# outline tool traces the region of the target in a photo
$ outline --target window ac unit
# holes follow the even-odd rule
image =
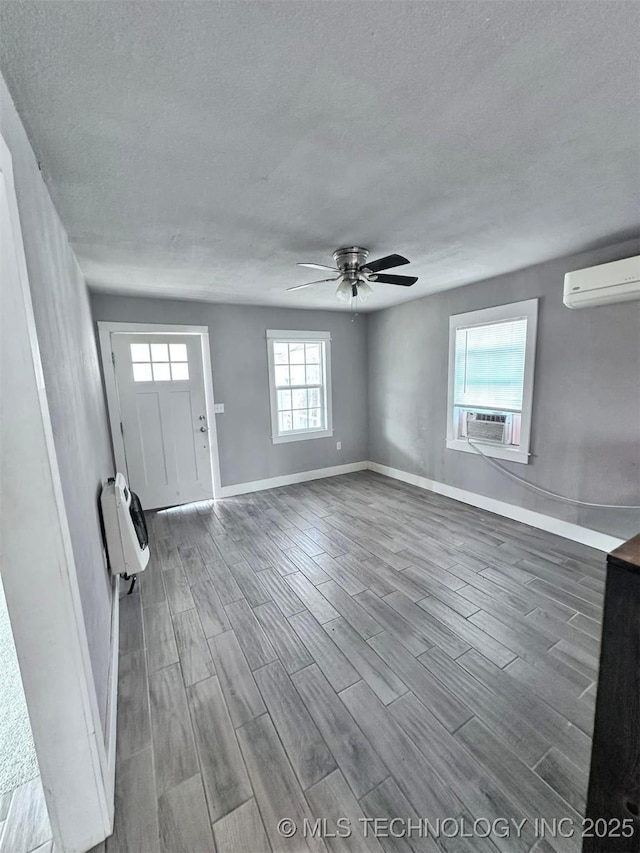
[[[601,305],[630,300],[640,299],[640,255],[629,258],[568,273],[564,277],[564,305],[570,308],[578,308]]]
[[[466,415],[467,439],[507,445],[511,443],[512,427],[512,413],[491,413],[468,411]]]

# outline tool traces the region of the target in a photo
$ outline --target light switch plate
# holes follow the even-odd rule
[[[214,413],[217,414],[224,413],[224,404],[222,403],[216,403],[218,404],[214,404]]]
[[[342,445],[341,441],[338,441],[336,444],[336,448],[337,450],[341,450],[342,449]]]

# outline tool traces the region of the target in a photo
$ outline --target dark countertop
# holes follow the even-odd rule
[[[640,573],[640,533],[617,548],[608,555],[608,560],[613,560],[618,563],[624,563],[626,568]]]

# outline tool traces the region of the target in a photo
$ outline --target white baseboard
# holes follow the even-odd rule
[[[426,490],[434,492],[468,504],[529,525],[608,553],[623,543],[624,540],[568,522],[476,493],[458,488],[411,473],[370,461],[363,461],[275,477],[257,481],[241,483],[222,487],[217,497],[224,498],[359,471],[368,469]]]
[[[414,474],[373,462],[369,462],[369,469],[381,474],[468,504],[529,525],[608,553],[623,543],[624,540],[568,522],[479,494],[467,491]]]
[[[120,576],[116,574],[112,588],[111,632],[110,643],[110,661],[107,696],[105,744],[107,760],[105,784],[105,789],[109,813],[110,832],[113,831],[115,792],[115,773],[117,726],[119,639],[119,606]]]
[[[217,497],[224,498],[303,482],[345,474],[368,469],[370,464],[367,460],[319,469],[275,477],[257,481],[247,482],[221,487]]]

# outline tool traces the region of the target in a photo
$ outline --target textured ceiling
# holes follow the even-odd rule
[[[392,252],[405,254],[413,264],[397,271],[421,276],[411,290],[379,284],[366,308],[375,309],[629,236],[637,224],[639,191],[638,4],[628,2],[509,2],[477,0],[356,2],[23,2],[1,4],[2,69],[88,282],[100,290],[262,304],[339,308],[331,283],[288,294],[285,288],[320,276],[293,266],[299,259],[329,264],[335,247],[356,244],[370,248],[373,257]]]

